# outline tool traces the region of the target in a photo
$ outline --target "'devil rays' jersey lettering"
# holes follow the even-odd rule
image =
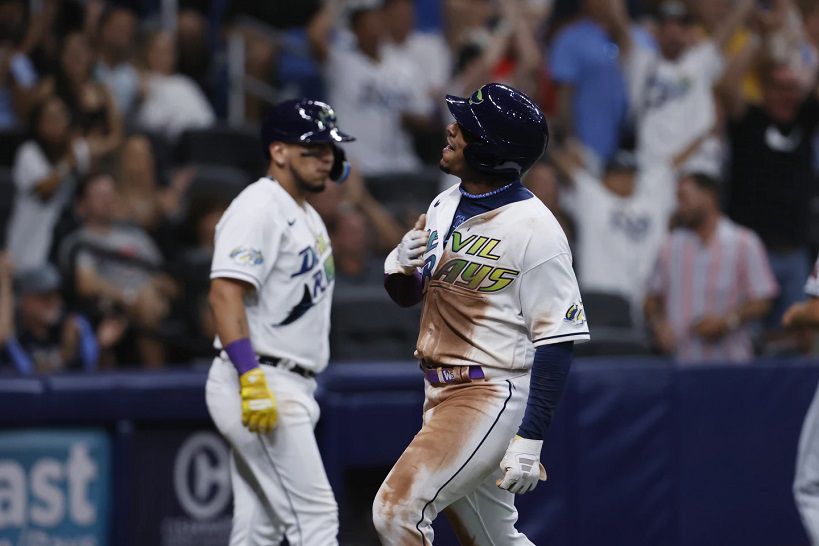
[[[510,285],[520,273],[518,270],[491,265],[478,261],[458,257],[451,259],[439,267],[431,278],[478,292],[487,293],[499,292]],[[451,252],[455,254],[463,254],[493,261],[501,260],[501,255],[495,253],[502,240],[476,234],[465,236],[458,231],[454,231],[449,244]]]

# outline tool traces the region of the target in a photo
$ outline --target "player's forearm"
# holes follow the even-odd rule
[[[422,281],[420,273],[417,271],[412,275],[405,275],[401,273],[384,274],[384,285],[387,292],[393,301],[402,307],[410,307],[420,302],[423,298]]]
[[[556,407],[562,397],[572,360],[573,341],[541,346],[537,348],[531,374],[529,396],[526,409],[518,435],[526,439],[542,440],[551,422]]]

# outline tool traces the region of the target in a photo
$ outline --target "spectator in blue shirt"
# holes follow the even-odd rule
[[[552,45],[549,61],[551,75],[558,87],[560,119],[556,120],[560,132],[569,137],[575,137],[587,148],[594,153],[599,164],[605,164],[617,149],[627,112],[627,89],[621,65],[621,46],[629,36],[619,36],[617,28],[612,22],[617,16],[615,10],[624,8],[621,2],[613,2],[609,0],[581,0],[581,18],[568,26],[558,33]],[[651,42],[646,33],[632,30],[634,40],[648,46]]]
[[[92,371],[96,369],[100,350],[95,332],[89,321],[79,314],[66,313],[60,293],[60,277],[55,267],[49,264],[39,268],[20,272],[13,279],[11,261],[7,253],[0,253],[0,346],[3,350],[4,357],[20,375],[40,374],[68,370]],[[15,301],[12,285],[16,285],[17,313],[15,322]]]

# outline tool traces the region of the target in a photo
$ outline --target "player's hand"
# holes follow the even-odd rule
[[[268,433],[277,425],[277,407],[275,397],[269,389],[263,371],[259,368],[255,368],[240,375],[242,406],[242,424],[248,428],[251,432]]]
[[[500,464],[501,469],[505,472],[504,477],[496,482],[496,486],[516,494],[522,494],[533,490],[539,481],[544,481],[548,478],[546,472],[540,461],[540,453],[543,441],[528,439],[516,435],[511,441]]]
[[[424,260],[423,256],[425,252],[429,237],[429,233],[424,228],[426,220],[426,214],[421,214],[415,224],[414,228],[405,234],[397,248],[397,261],[399,266],[406,275],[412,275],[416,269],[424,265]]]

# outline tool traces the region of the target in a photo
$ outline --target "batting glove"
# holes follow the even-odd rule
[[[516,494],[522,494],[533,490],[539,481],[544,481],[548,478],[546,472],[540,461],[540,453],[542,445],[542,440],[525,439],[517,435],[511,440],[499,467],[505,472],[504,477],[496,482],[499,487]]]
[[[407,275],[412,275],[416,269],[424,265],[424,255],[429,237],[429,233],[420,229],[413,229],[405,234],[397,248],[397,263],[400,269]]]
[[[251,432],[268,433],[277,425],[277,407],[275,397],[269,389],[263,371],[259,368],[253,368],[240,376],[242,407],[242,424],[248,428]]]

